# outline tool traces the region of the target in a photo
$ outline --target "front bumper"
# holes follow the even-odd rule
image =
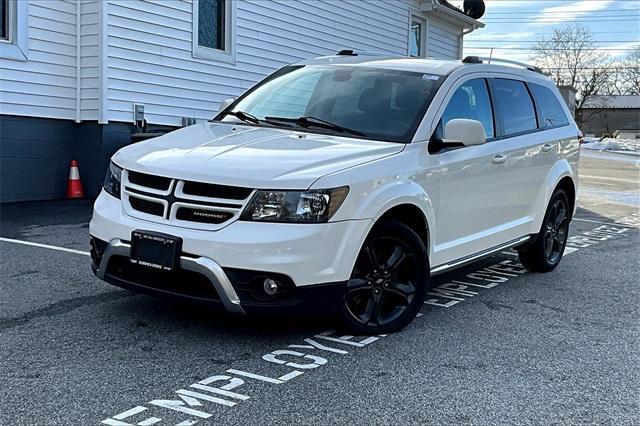
[[[205,257],[194,257],[180,256],[180,269],[197,273],[205,277],[214,288],[217,295],[227,311],[241,314],[246,313],[240,305],[240,299],[223,270],[217,263],[212,260]],[[106,246],[99,258],[99,266],[95,271],[96,276],[102,280],[109,281],[117,285],[134,289],[143,290],[143,287],[147,287],[150,292],[164,293],[170,295],[170,291],[160,289],[156,287],[146,286],[139,282],[130,281],[110,275],[108,269],[109,263],[114,256],[128,257],[130,252],[130,244],[124,242],[118,239],[113,239]],[[199,299],[207,300],[204,297]],[[192,296],[192,298],[197,298],[197,296]],[[132,288],[135,286],[139,288]]]
[[[89,231],[96,241],[102,241],[104,246],[100,262],[94,266],[97,277],[119,286],[150,293],[171,295],[176,293],[172,289],[164,290],[141,283],[140,279],[117,277],[107,272],[110,258],[125,260],[129,253],[129,243],[133,229],[154,231],[181,237],[183,254],[180,259],[180,269],[206,277],[217,293],[218,300],[228,311],[241,313],[285,305],[290,307],[306,305],[305,298],[319,303],[333,299],[336,292],[335,288],[348,280],[360,248],[372,223],[369,219],[320,224],[279,224],[236,221],[217,231],[204,231],[151,222],[127,216],[122,207],[122,202],[103,191],[96,201]],[[276,276],[288,284],[292,296],[281,303],[264,302],[250,297],[250,293],[242,282],[244,276],[250,275],[254,272],[253,276]],[[203,299],[198,295],[190,295],[190,299]],[[176,281],[186,279],[176,275]]]

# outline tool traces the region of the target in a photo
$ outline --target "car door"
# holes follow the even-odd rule
[[[512,77],[504,78],[493,78],[489,80],[495,108],[500,137],[508,143],[509,149],[507,153],[508,158],[504,170],[511,185],[518,189],[504,200],[505,207],[512,216],[511,221],[513,225],[510,232],[512,239],[535,231],[532,226],[535,220],[536,204],[546,176],[557,158],[558,141],[553,139],[549,132],[542,129],[540,108],[536,108],[529,86],[525,81]]]
[[[508,197],[513,196],[514,190],[507,178],[506,165],[508,150],[508,142],[496,138],[496,125],[487,78],[469,76],[458,81],[450,90],[441,110],[436,116],[437,124],[432,140],[442,137],[442,130],[448,121],[458,118],[472,119],[482,122],[487,138],[486,144],[474,146],[446,148],[438,152],[432,153],[437,159],[440,187],[440,193],[436,208],[436,225],[432,235],[434,239],[434,247],[432,263],[436,266],[464,258],[504,243],[505,224],[510,221],[512,216],[506,209]]]

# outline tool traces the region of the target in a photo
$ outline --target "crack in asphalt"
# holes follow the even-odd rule
[[[493,301],[488,300],[490,301],[482,301],[482,302],[485,306],[491,310],[495,311],[503,309],[506,309],[513,310],[514,308],[508,305]]]
[[[134,296],[133,294],[118,290],[96,295],[79,297],[60,301],[52,304],[26,313],[15,317],[0,318],[0,332],[2,332],[28,323],[35,319],[51,317],[67,313],[82,307],[87,306],[94,305]]]
[[[527,300],[523,301],[524,303],[536,305],[553,311],[559,313],[566,313],[566,311],[562,309],[550,306],[540,302],[534,299],[530,299],[532,300]]]

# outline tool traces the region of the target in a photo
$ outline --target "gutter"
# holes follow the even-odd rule
[[[468,31],[462,34],[467,34],[477,29],[485,27],[485,24],[470,17],[461,12],[458,12],[441,4],[438,0],[433,0],[422,3],[420,6],[420,11],[423,12],[436,12],[434,13],[445,15],[444,17],[459,23],[462,22],[468,30]]]

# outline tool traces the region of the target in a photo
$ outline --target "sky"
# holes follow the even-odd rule
[[[550,37],[554,28],[560,28],[572,23],[579,22],[591,32],[597,49],[602,51],[603,55],[612,55],[614,60],[623,56],[631,47],[640,46],[640,0],[589,0],[573,1],[551,0],[525,1],[507,0],[485,0],[486,10],[485,15],[479,20],[487,25],[466,36],[464,42],[464,55],[490,56],[492,46],[493,56],[531,63],[532,48],[536,40]],[[461,8],[463,2],[454,0],[451,3]]]

